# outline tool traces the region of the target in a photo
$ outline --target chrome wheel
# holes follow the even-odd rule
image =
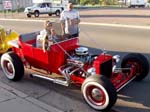
[[[13,64],[8,60],[4,60],[4,64],[3,68],[4,72],[8,79],[13,79],[15,75],[15,72]]]

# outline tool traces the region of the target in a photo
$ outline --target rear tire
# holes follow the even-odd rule
[[[128,66],[132,66],[133,63],[137,68],[136,67],[136,72],[138,73],[135,74],[136,76],[135,80],[137,81],[141,81],[142,80],[148,75],[149,71],[149,65],[148,61],[145,56],[139,53],[131,53],[127,55],[123,58],[121,65],[122,68],[126,68]]]
[[[19,56],[12,52],[8,52],[8,53],[3,54],[1,58],[1,66],[4,73],[6,77],[10,80],[17,81],[21,80],[24,75],[24,67],[22,62]]]
[[[117,99],[117,93],[115,88],[111,82],[108,78],[102,75],[95,75],[91,76],[86,79],[85,80],[82,85],[81,92],[82,90],[83,96],[85,100],[90,106],[96,110],[109,110],[115,103]]]

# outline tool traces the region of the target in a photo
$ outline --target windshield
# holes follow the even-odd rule
[[[34,7],[40,7],[41,4],[39,3],[37,3],[32,6]]]

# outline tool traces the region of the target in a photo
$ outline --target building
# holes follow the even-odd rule
[[[28,7],[26,6],[31,6],[33,4],[32,1],[33,0],[0,0],[0,9],[1,11],[4,10],[4,2],[7,1],[11,2],[12,6],[12,10],[23,8]]]
[[[8,2],[11,3],[12,7],[12,10],[23,8],[28,7],[33,5],[33,3],[46,2],[52,2],[56,4],[66,4],[70,1],[72,0],[0,0],[0,11],[1,11],[5,10],[4,6],[4,2],[8,1],[6,2],[10,1]]]
[[[12,9],[13,10],[23,8],[28,7],[33,5],[33,3],[36,3],[44,1],[47,2],[45,1],[50,2],[52,2],[58,4],[64,4],[68,3],[69,0],[0,0],[0,11],[2,11],[6,8],[4,8],[4,3],[5,1],[9,1],[9,4],[11,1]]]

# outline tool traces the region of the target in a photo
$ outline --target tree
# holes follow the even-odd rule
[[[90,0],[90,4],[95,5],[95,4],[99,4],[100,1],[98,0]]]
[[[89,4],[89,0],[80,0],[80,4],[84,5]]]
[[[96,5],[94,4],[99,4],[100,0],[80,0],[80,4],[84,5],[89,4]]]
[[[80,1],[80,4],[84,5],[89,4],[96,5],[94,4],[99,4],[110,5],[114,5],[118,3],[118,0],[78,0]]]

